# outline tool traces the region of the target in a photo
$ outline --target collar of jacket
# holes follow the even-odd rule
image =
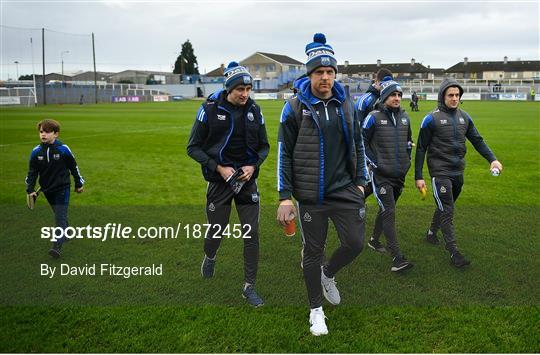
[[[208,97],[207,101],[215,101],[218,106],[222,106],[230,110],[237,106],[235,106],[227,100],[227,94],[226,90],[220,90],[213,93],[213,94]],[[241,108],[245,110],[246,108],[251,107],[254,103],[250,96],[247,101],[245,105],[241,107]]]
[[[297,95],[301,101],[307,102],[312,105],[316,104],[322,101],[322,100],[314,96],[311,91],[311,82],[309,77],[304,77],[299,79],[294,82],[294,86],[297,90]],[[346,98],[345,89],[336,81],[334,81],[334,85],[332,89],[333,96],[329,99],[334,99],[338,100],[342,105]]]
[[[370,85],[366,92],[367,93],[371,93],[377,97],[377,98],[380,97],[380,91],[376,89],[373,85]]]
[[[60,146],[64,144],[63,143],[57,139],[55,139],[55,141],[51,144],[45,143],[41,143],[41,146],[44,148],[56,146]]]
[[[393,114],[399,114],[404,110],[400,107],[396,108],[390,108],[385,105],[380,105],[383,106],[379,109],[382,111],[389,114],[395,113]]]
[[[457,111],[458,108],[453,109],[449,108],[443,103],[441,104],[439,104],[438,107],[439,110],[446,113],[453,114]]]

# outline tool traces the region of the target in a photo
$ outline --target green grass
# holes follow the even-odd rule
[[[421,239],[435,205],[431,200],[421,202],[410,171],[398,209],[397,223],[401,248],[417,266],[405,275],[390,274],[390,257],[367,250],[337,276],[344,303],[339,307],[325,306],[331,335],[321,340],[308,335],[306,293],[299,264],[300,238],[285,238],[275,220],[276,204],[275,175],[277,124],[282,105],[280,101],[261,101],[272,149],[258,180],[262,198],[261,225],[261,259],[257,285],[267,304],[263,309],[249,309],[239,295],[242,282],[242,249],[240,240],[223,240],[215,279],[201,280],[199,270],[203,240],[182,236],[177,239],[78,240],[67,243],[62,261],[52,261],[46,254],[48,242],[39,238],[41,227],[53,224],[52,213],[41,196],[34,212],[25,208],[24,182],[30,150],[38,143],[35,123],[42,118],[55,118],[62,123],[61,139],[72,148],[87,183],[84,194],[71,196],[70,223],[74,226],[101,226],[113,222],[132,227],[204,223],[204,192],[206,187],[197,164],[186,156],[185,147],[199,102],[189,101],[179,103],[46,106],[37,108],[1,108],[0,251],[1,300],[0,352],[11,352],[539,352],[540,302],[539,251],[540,104],[523,102],[466,102],[462,107],[471,114],[478,129],[506,169],[497,179],[490,175],[487,162],[469,145],[464,189],[457,205],[455,223],[460,247],[473,263],[467,270],[453,270],[442,247],[427,246]],[[61,263],[76,265],[107,263],[122,265],[163,264],[163,276],[130,278],[67,276],[50,279],[38,274],[41,263],[57,266]],[[434,102],[421,102],[421,112],[410,112],[415,137],[421,120]],[[367,231],[372,229],[377,204],[369,197]],[[330,229],[328,251],[338,246],[335,230]]]

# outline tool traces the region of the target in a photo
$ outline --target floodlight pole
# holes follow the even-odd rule
[[[69,50],[65,51],[62,51],[61,54],[61,69],[62,79],[62,83],[66,82],[65,81],[64,74],[64,67],[63,54],[66,53],[66,54],[69,53]]]
[[[93,58],[94,76],[95,102],[97,105],[98,101],[98,95],[97,80],[96,61],[95,52],[95,48],[94,33],[92,33],[92,42]]]
[[[33,81],[34,97],[34,106],[37,106],[37,98],[36,79],[35,74],[34,59],[33,44],[33,40],[31,36],[30,39],[31,48],[32,64],[32,77]]]
[[[46,29],[42,28],[42,71],[43,69],[42,76],[42,82],[43,100],[43,104],[46,105],[46,87],[45,68],[45,30]]]
[[[14,61],[14,63],[16,66],[16,81],[20,80],[18,79],[19,77],[18,67],[19,61]]]

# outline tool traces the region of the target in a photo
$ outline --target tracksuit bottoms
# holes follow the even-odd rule
[[[257,185],[256,180],[252,179],[244,184],[240,192],[234,196],[232,189],[225,181],[215,182],[209,182],[207,192],[206,212],[208,223],[211,225],[205,238],[204,245],[204,251],[206,256],[213,259],[215,257],[223,238],[232,239],[238,241],[242,238],[244,246],[243,256],[244,258],[244,268],[245,282],[251,284],[255,284],[258,267],[259,253],[259,241],[258,226],[260,206],[260,196]],[[235,234],[233,226],[229,227],[230,236],[224,236],[223,233],[228,224],[231,211],[231,204],[234,199],[242,230],[242,237],[238,237],[239,233]]]
[[[364,196],[356,185],[349,186],[329,194],[320,205],[298,203],[299,214],[298,219],[301,230],[303,247],[302,252],[302,260],[303,272],[307,290],[310,307],[315,308],[322,306],[323,300],[321,281],[321,262],[325,248],[327,237],[329,218],[334,224],[341,244],[333,253],[325,268],[325,275],[332,278],[339,270],[353,261],[360,253],[363,247],[365,211]]]
[[[374,196],[379,206],[379,210],[375,222],[372,238],[378,241],[383,232],[387,242],[387,246],[393,257],[401,256],[401,254],[397,237],[395,218],[396,204],[403,190],[404,184],[404,179],[394,178],[390,178],[378,175],[371,172],[371,183],[366,189],[366,197],[373,193]]]
[[[464,181],[462,174],[455,176],[440,176],[432,177],[432,188],[433,194],[436,204],[436,208],[432,220],[430,231],[435,235],[440,228],[441,230],[445,241],[446,249],[451,253],[457,251],[455,232],[453,222],[455,202],[460,195]]]
[[[70,195],[70,186],[68,186],[59,190],[51,192],[43,192],[46,198],[54,213],[55,219],[55,227],[61,227],[64,231],[68,226],[68,210]],[[68,239],[64,236],[56,241],[56,245],[61,245]]]

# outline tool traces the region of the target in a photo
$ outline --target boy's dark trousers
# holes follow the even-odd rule
[[[383,232],[387,241],[387,246],[393,257],[401,256],[401,254],[397,237],[395,218],[396,204],[403,190],[404,184],[403,179],[395,178],[389,178],[378,175],[371,172],[371,183],[366,189],[366,197],[373,193],[374,196],[379,206],[379,210],[376,218],[372,238],[378,241]]]
[[[363,247],[365,210],[364,203],[364,196],[358,187],[354,184],[325,196],[323,204],[317,205],[298,203],[298,220],[301,227],[303,247],[302,253],[303,257],[302,262],[304,277],[307,289],[310,308],[316,308],[322,306],[323,298],[321,282],[321,262],[326,244],[328,228],[328,220],[331,219],[336,229],[341,244],[333,253],[325,269],[328,277],[332,277],[341,269],[353,261],[360,253]]]
[[[435,235],[440,228],[443,234],[446,245],[446,249],[451,253],[457,250],[453,221],[455,200],[459,197],[464,181],[462,174],[457,176],[444,177],[442,176],[432,177],[432,185],[433,193],[437,207],[434,213],[430,229]]]
[[[48,202],[53,210],[55,217],[55,226],[63,229],[64,231],[68,226],[68,208],[70,196],[70,186],[62,189],[51,192],[44,192],[46,198]],[[56,241],[59,246],[66,241],[66,237],[64,236]]]
[[[209,225],[211,225],[205,238],[204,247],[205,254],[210,258],[214,258],[217,252],[223,238],[232,239],[234,243],[243,240],[244,248],[243,256],[244,258],[244,268],[245,282],[251,284],[255,284],[258,267],[259,253],[259,241],[258,228],[260,205],[259,201],[260,197],[256,181],[257,180],[253,179],[245,183],[240,192],[236,196],[227,182],[223,181],[217,182],[209,182],[207,192],[206,212]],[[241,226],[241,228],[235,229],[231,224],[229,227],[229,236],[222,234],[228,224],[231,211],[231,204],[234,199]],[[241,230],[241,236],[239,236],[239,230]]]

